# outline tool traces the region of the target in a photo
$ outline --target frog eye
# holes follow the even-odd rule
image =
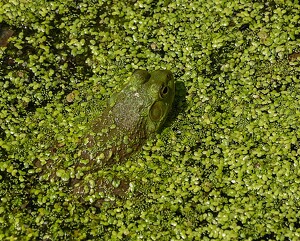
[[[169,90],[168,86],[162,86],[162,89],[161,87],[159,94],[161,99],[162,98],[163,100],[163,97],[164,99],[167,94],[168,94]]]
[[[159,101],[156,102],[151,106],[150,110],[149,115],[152,121],[157,121],[162,120],[160,119],[164,116],[165,110],[165,106],[163,102]]]

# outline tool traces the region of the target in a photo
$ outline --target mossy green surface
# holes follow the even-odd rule
[[[295,1],[134,1],[47,1],[3,0],[0,4],[0,66],[0,240],[300,240],[300,187],[299,131],[300,108],[300,53],[300,5]],[[139,68],[148,70],[167,69],[172,71],[177,82],[174,109],[161,133],[146,142],[141,151],[122,164],[113,166],[106,176],[118,185],[118,178],[130,178],[131,191],[122,200],[111,197],[99,207],[93,205],[94,199],[82,203],[67,191],[66,180],[72,176],[72,171],[57,170],[62,180],[47,182],[39,179],[39,169],[33,164],[36,159],[45,163],[50,158],[67,166],[72,166],[77,141],[81,137],[88,120],[100,113],[111,93],[121,87],[134,70]],[[61,148],[54,154],[50,151],[58,142]],[[3,37],[8,29],[15,31],[11,37]]]

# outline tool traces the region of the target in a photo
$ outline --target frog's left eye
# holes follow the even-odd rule
[[[167,86],[162,86],[161,90],[160,88],[160,92],[159,95],[160,93],[160,98],[163,98],[161,99],[165,98],[166,94],[167,95],[169,91],[169,87]]]

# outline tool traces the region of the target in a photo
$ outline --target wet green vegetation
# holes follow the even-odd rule
[[[299,163],[300,71],[300,5],[291,1],[130,1],[47,1],[5,0],[0,3],[0,240],[9,240],[299,240],[300,230],[299,220],[300,172]],[[98,173],[105,181],[116,188],[128,185],[128,191],[119,195],[115,193],[101,193],[82,200],[70,190],[69,179],[73,177],[72,167],[77,160],[78,142],[85,134],[87,123],[104,111],[107,101],[115,91],[120,91],[136,69],[146,69],[150,72],[159,69],[170,69],[176,81],[174,106],[163,128],[153,137],[149,138],[138,153]],[[36,165],[37,159],[41,166],[48,165],[50,160],[61,167],[55,172],[59,179],[42,178],[43,168]],[[88,184],[94,186],[92,175]]]

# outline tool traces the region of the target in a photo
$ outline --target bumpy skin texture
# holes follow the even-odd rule
[[[127,85],[118,93],[113,94],[106,108],[99,117],[93,120],[89,123],[87,135],[81,141],[79,145],[79,159],[75,165],[75,173],[81,173],[84,175],[80,178],[74,178],[70,180],[70,191],[75,194],[79,195],[82,199],[87,199],[87,196],[102,193],[102,197],[109,193],[115,196],[123,196],[129,188],[129,180],[119,180],[118,185],[114,185],[103,176],[98,176],[96,171],[100,171],[114,164],[119,163],[138,150],[144,143],[147,138],[161,128],[171,108],[174,99],[175,89],[174,79],[172,73],[167,70],[158,70],[151,73],[151,74],[144,70],[138,70],[133,73]],[[49,176],[55,179],[54,173]],[[100,203],[106,198],[100,199]]]

